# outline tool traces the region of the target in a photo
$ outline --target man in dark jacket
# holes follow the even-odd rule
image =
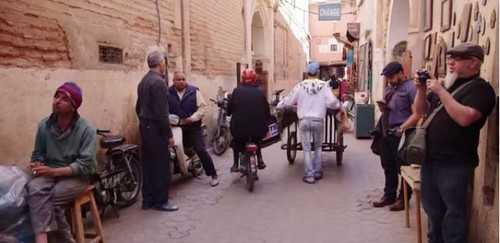
[[[211,177],[210,185],[214,187],[219,184],[217,173],[212,159],[205,148],[201,126],[203,117],[207,106],[205,101],[201,93],[197,87],[187,84],[184,73],[175,71],[173,79],[173,85],[168,90],[168,95],[170,112],[178,116],[181,120],[182,133],[184,146],[188,147],[192,146],[200,159],[203,167],[207,176]]]
[[[168,118],[168,108],[167,88],[165,81],[166,64],[164,54],[158,51],[154,51],[148,55],[147,60],[150,70],[143,78],[138,87],[138,98],[136,106],[136,110],[140,123],[140,131],[142,143],[143,175],[144,181],[142,190],[143,198],[143,203],[142,208],[146,210],[151,208],[162,211],[175,211],[179,208],[168,200],[168,192],[171,176],[168,150],[166,149],[169,143],[173,144],[172,134]]]
[[[243,151],[244,147],[247,142],[253,142],[258,144],[266,135],[268,131],[267,121],[270,119],[270,114],[269,105],[263,92],[258,86],[256,79],[256,74],[254,70],[250,69],[247,69],[242,72],[242,85],[236,88],[233,92],[228,105],[228,113],[231,117],[230,130],[233,138],[232,142],[234,159],[234,163],[231,169],[231,172],[238,172],[239,153]],[[257,151],[258,159],[258,169],[265,169],[265,164],[263,161],[260,146]]]

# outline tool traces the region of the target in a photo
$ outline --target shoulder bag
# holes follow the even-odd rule
[[[431,113],[423,123],[423,124],[414,128],[409,128],[405,130],[400,141],[398,148],[398,156],[404,163],[409,164],[420,164],[425,161],[426,153],[426,130],[435,116],[444,108],[443,103]],[[457,93],[465,88],[475,81],[473,80],[459,86],[451,95],[455,98]]]

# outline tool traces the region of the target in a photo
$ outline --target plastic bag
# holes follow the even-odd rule
[[[352,133],[354,129],[353,130],[353,126],[354,128],[352,120],[348,118],[346,111],[342,110],[341,110],[335,115],[337,120],[340,122],[341,128],[344,133]]]
[[[21,243],[29,243],[34,242],[34,234],[32,230],[31,222],[26,198],[27,192],[25,187],[31,178],[28,174],[19,167],[11,166],[0,166],[0,234],[11,236],[13,236]]]

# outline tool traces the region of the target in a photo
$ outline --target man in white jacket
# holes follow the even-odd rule
[[[327,82],[322,81],[318,79],[319,73],[319,64],[316,62],[311,62],[307,67],[308,78],[297,84],[294,88],[291,93],[286,96],[278,105],[278,109],[288,106],[297,106],[297,113],[299,120],[299,127],[305,162],[305,174],[303,181],[309,184],[313,184],[323,176],[321,165],[321,158],[324,124],[324,119],[328,108],[333,109],[340,109],[340,102],[333,94]]]

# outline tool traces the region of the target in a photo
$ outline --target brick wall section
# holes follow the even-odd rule
[[[191,65],[192,71],[208,75],[234,75],[236,63],[240,61],[244,54],[244,28],[242,10],[242,1],[233,0],[229,1],[205,0],[190,0],[190,7],[191,45]]]
[[[278,83],[278,87],[287,88],[292,87],[297,81],[302,79],[302,75],[305,65],[306,57],[301,44],[290,29],[281,13],[277,12],[275,16],[275,41],[274,45],[275,59],[274,65],[275,79]]]
[[[67,34],[68,30],[64,28],[63,23],[67,22],[78,23],[82,36],[88,39],[88,35],[94,34],[96,41],[107,43],[106,36],[113,35],[112,31],[119,33],[125,33],[127,46],[118,46],[124,49],[124,64],[129,68],[142,68],[144,61],[144,53],[146,48],[156,44],[158,37],[158,18],[154,1],[112,0],[103,1],[91,0],[84,1],[76,0],[41,0],[37,1],[25,0],[1,0],[0,5],[0,66],[33,67],[66,67],[81,68],[77,66],[71,66],[73,57],[69,47]],[[180,49],[181,34],[180,30],[173,28],[175,19],[175,0],[163,0],[159,2],[162,25],[162,39],[161,46],[167,47],[167,43],[172,45],[173,50]],[[102,26],[104,33],[97,32]],[[81,45],[74,48],[86,48]],[[82,43],[72,43],[77,45]]]
[[[51,67],[66,67],[70,66],[70,60],[66,37],[63,30],[56,20],[31,14],[25,14],[23,15],[18,12],[8,12],[6,8],[1,8],[0,13],[0,65],[6,66],[23,67],[35,66],[40,67],[46,66]]]

